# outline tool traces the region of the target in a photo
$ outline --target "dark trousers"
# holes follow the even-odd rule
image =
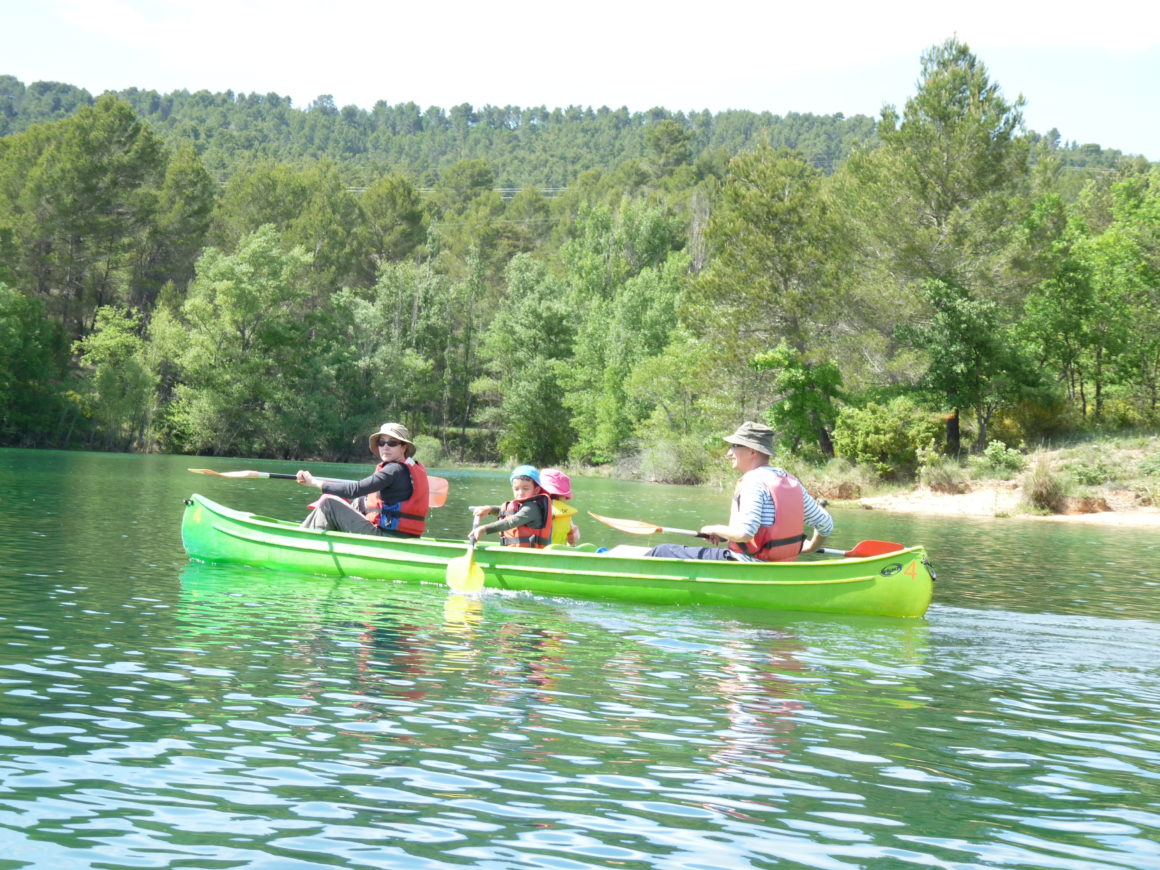
[[[340,498],[324,494],[320,499],[317,506],[301,524],[301,527],[325,530],[335,530],[359,534],[406,538],[413,538],[418,536],[393,530],[384,530],[374,525],[353,507]]]
[[[669,544],[662,544],[654,547],[644,555],[651,557],[706,560],[733,560],[733,553],[726,547],[689,546]]]

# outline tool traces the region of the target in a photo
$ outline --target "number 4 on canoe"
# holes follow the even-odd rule
[[[251,470],[243,470],[224,472],[200,468],[188,468],[190,472],[224,478],[251,478],[296,480],[296,474],[275,473]],[[449,486],[447,479],[428,475],[429,491],[429,506],[434,507],[442,507],[446,502]]]

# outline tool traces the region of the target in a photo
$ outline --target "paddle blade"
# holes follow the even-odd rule
[[[650,535],[662,532],[663,527],[637,520],[607,517],[596,514],[589,511],[589,515],[598,521],[619,531],[636,535]]]
[[[829,555],[839,555],[849,558],[858,558],[882,555],[899,551],[905,549],[904,545],[897,543],[873,540],[865,540],[860,542],[853,548],[849,550],[843,550],[831,548],[819,548],[816,552]]]
[[[451,590],[457,593],[468,594],[479,592],[483,588],[485,579],[483,570],[474,560],[474,549],[469,547],[468,551],[465,555],[453,559],[448,562],[446,572],[446,581]]]
[[[249,470],[243,470],[227,472],[219,472],[214,470],[201,468],[189,468],[188,471],[195,473],[225,478],[258,478],[270,476],[267,473]]]
[[[449,486],[447,479],[439,477],[428,476],[429,496],[429,507],[442,507],[446,502]]]
[[[864,557],[881,555],[906,549],[903,544],[873,540],[864,540],[855,545],[856,546],[844,554],[848,557]]]

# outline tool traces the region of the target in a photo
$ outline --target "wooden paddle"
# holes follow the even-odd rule
[[[475,539],[473,535],[469,540],[467,552],[462,556],[452,559],[447,563],[446,572],[446,581],[451,590],[457,593],[464,594],[479,592],[484,586],[485,578],[483,570],[474,560]],[[473,531],[478,527],[479,518],[475,516],[472,527]]]
[[[607,517],[599,515],[589,511],[589,515],[598,521],[615,529],[629,534],[640,535],[649,535],[663,532],[689,535],[699,537],[706,537],[696,530],[664,527],[638,520]]]
[[[219,472],[214,470],[201,468],[188,468],[189,472],[224,478],[262,478],[296,480],[296,474],[288,474],[256,471],[252,470],[242,470],[226,472]]]
[[[832,548],[818,548],[815,552],[828,555],[840,555],[846,557],[854,557],[858,558],[881,555],[906,549],[903,544],[874,540],[863,540],[849,550],[843,550]]]
[[[224,472],[201,468],[188,468],[190,472],[218,477],[235,479],[244,478],[252,478],[296,480],[296,474],[275,473],[250,470],[243,470]],[[428,503],[430,507],[441,507],[445,504],[449,488],[449,484],[446,479],[428,475],[429,488]],[[330,478],[319,478],[314,479],[335,480]]]

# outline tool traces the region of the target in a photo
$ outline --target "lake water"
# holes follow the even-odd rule
[[[221,480],[189,474],[187,466],[294,471],[294,464],[0,449],[0,868],[490,868],[724,870],[735,868],[1159,868],[1160,849],[1160,532],[1009,520],[962,520],[838,510],[835,547],[875,538],[925,544],[938,573],[933,606],[922,621],[623,605],[490,592],[479,601],[455,597],[442,587],[302,576],[189,563],[179,542],[182,500],[194,490],[233,507],[289,518],[301,517],[313,491],[286,481]],[[577,508],[686,528],[721,518],[727,496],[711,490],[575,479]],[[503,499],[505,475],[446,471],[451,497],[434,516],[433,533],[461,538],[470,526],[466,505]],[[588,522],[581,524],[588,542],[639,542]],[[317,474],[360,477],[368,466],[310,465]]]

